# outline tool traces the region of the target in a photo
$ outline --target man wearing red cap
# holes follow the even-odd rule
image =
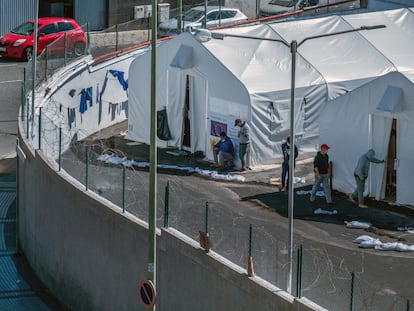
[[[315,196],[318,189],[322,183],[323,187],[327,204],[331,205],[334,204],[331,197],[331,192],[328,179],[329,179],[329,157],[327,153],[330,148],[327,144],[322,144],[320,147],[320,150],[316,155],[314,159],[314,165],[315,181],[312,190],[310,199],[311,203],[315,203],[316,198]]]

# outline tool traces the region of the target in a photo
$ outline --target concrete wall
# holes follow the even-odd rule
[[[137,284],[146,277],[147,257],[147,224],[126,213],[122,215],[122,210],[91,192],[65,173],[57,171],[55,165],[51,165],[41,152],[30,148],[24,138],[20,137],[20,143],[23,153],[19,152],[18,179],[19,236],[22,250],[39,277],[60,301],[71,310],[82,311],[144,310],[140,304],[137,294]],[[259,278],[248,278],[244,269],[234,265],[214,252],[206,254],[196,242],[172,229],[165,229],[158,235],[157,266],[158,310],[270,310],[323,310],[305,299],[298,300]]]
[[[147,30],[135,30],[131,31],[123,31],[118,33],[118,45],[128,45],[130,46],[139,44],[143,42],[148,41],[151,35],[151,32]],[[98,47],[103,47],[114,46],[116,42],[116,37],[117,35],[115,31],[113,32],[99,32],[91,33],[90,40],[90,46],[95,48]]]
[[[127,213],[123,214],[121,209],[91,191],[87,191],[83,185],[63,171],[59,171],[56,162],[50,162],[43,152],[48,152],[50,158],[57,159],[54,155],[59,137],[53,130],[58,131],[55,122],[68,133],[64,134],[70,139],[72,131],[88,135],[119,120],[109,114],[102,115],[102,122],[97,122],[98,109],[96,104],[82,115],[83,122],[76,122],[76,128],[67,129],[60,120],[67,120],[64,113],[59,117],[58,113],[60,104],[73,108],[79,105],[78,98],[71,98],[67,91],[73,89],[77,90],[100,83],[110,68],[127,71],[131,58],[140,53],[134,50],[132,54],[101,61],[97,64],[87,64],[81,61],[64,68],[48,81],[48,85],[41,85],[37,90],[36,104],[42,105],[42,126],[48,125],[48,136],[42,140],[42,150],[34,150],[33,145],[38,146],[36,123],[28,141],[19,115],[19,147],[22,151],[18,151],[18,230],[21,249],[38,276],[60,301],[71,310],[82,311],[143,310],[138,297],[138,283],[147,276],[148,231],[146,223]],[[213,310],[217,311],[238,310],[322,310],[305,299],[298,300],[260,278],[248,278],[245,269],[235,265],[213,252],[206,254],[196,242],[172,229],[165,229],[158,232],[157,265],[158,310]],[[107,93],[118,98],[125,95],[117,80],[107,83]],[[38,114],[33,118],[38,121]]]

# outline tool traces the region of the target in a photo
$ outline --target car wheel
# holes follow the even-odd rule
[[[26,61],[30,61],[32,59],[33,55],[33,47],[28,47],[24,50],[23,55],[23,59]]]
[[[74,44],[74,48],[73,51],[74,55],[78,57],[84,54],[85,48],[85,46],[83,42],[77,42]]]

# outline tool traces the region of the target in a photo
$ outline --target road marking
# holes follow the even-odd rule
[[[11,83],[15,83],[22,82],[22,80],[10,80],[8,81],[0,81],[0,84]]]
[[[11,66],[15,67],[17,65],[15,64],[2,64],[4,65],[0,65],[0,67],[11,67]]]

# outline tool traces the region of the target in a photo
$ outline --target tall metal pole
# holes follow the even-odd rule
[[[294,191],[293,187],[294,183],[294,167],[295,159],[294,155],[295,151],[295,122],[294,118],[295,94],[295,83],[296,61],[297,45],[297,41],[293,40],[290,45],[291,57],[291,96],[290,119],[290,152],[289,161],[288,196],[288,229],[289,233],[288,244],[288,257],[289,265],[287,285],[287,292],[292,295],[292,285],[293,263],[293,227],[294,205]]]
[[[150,159],[149,190],[149,234],[148,265],[148,279],[151,280],[156,289],[156,218],[157,206],[156,202],[157,194],[157,176],[156,172],[157,156],[156,125],[156,60],[157,30],[157,0],[152,0],[152,11],[151,52],[151,98],[150,121]],[[155,305],[150,310],[156,310]]]
[[[177,24],[177,34],[180,34],[182,31],[182,21],[183,15],[182,0],[178,0],[177,9],[178,9]]]
[[[32,60],[32,95],[31,116],[31,126],[32,138],[34,135],[34,124],[35,102],[35,88],[36,74],[37,52],[38,30],[38,16],[39,0],[36,0],[35,5],[35,13],[34,26],[33,47],[33,52],[31,62]]]
[[[204,5],[205,13],[203,21],[203,27],[201,28],[207,29],[207,16],[208,10],[207,12],[208,6],[208,0],[205,0],[204,3]]]

